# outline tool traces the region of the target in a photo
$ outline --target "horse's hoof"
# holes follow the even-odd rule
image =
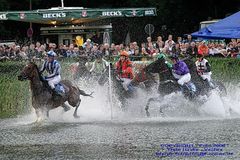
[[[161,117],[166,117],[166,116],[163,112],[161,108],[160,111],[159,110],[160,114]]]
[[[146,113],[147,117],[150,117],[150,114],[147,110]]]
[[[74,118],[80,118],[80,116],[76,115],[74,115]]]
[[[68,107],[64,107],[64,111],[66,112],[70,110],[72,108]]]

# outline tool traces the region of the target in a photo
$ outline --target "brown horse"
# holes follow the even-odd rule
[[[31,62],[25,66],[18,77],[18,79],[22,81],[27,79],[30,80],[30,85],[32,93],[32,105],[36,112],[38,122],[41,118],[41,114],[45,112],[48,117],[49,115],[49,110],[62,106],[66,112],[68,110],[71,108],[64,102],[68,102],[72,107],[76,107],[73,116],[76,118],[80,117],[77,114],[77,110],[81,102],[80,95],[93,97],[91,96],[92,94],[87,94],[76,86],[75,86],[68,80],[64,80],[60,82],[63,86],[65,90],[65,95],[62,97],[58,95],[53,94],[53,93],[46,80],[45,82],[39,72],[39,70],[36,64]]]

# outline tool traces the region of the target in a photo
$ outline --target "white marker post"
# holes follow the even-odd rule
[[[111,121],[113,118],[113,112],[112,108],[113,106],[112,93],[112,86],[111,73],[111,67],[110,63],[108,64],[109,70],[109,94],[110,98],[109,96],[111,111]]]

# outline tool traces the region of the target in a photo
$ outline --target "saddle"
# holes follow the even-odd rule
[[[55,90],[52,90],[48,83],[49,82],[43,79],[41,79],[45,87],[51,92],[52,92],[53,96],[53,97],[57,98],[55,97],[63,97],[67,94],[65,93],[68,93],[70,90],[71,89],[62,83],[61,82],[57,84],[55,84]]]
[[[66,95],[65,94],[69,92],[70,88],[69,90],[69,87],[68,87],[62,83],[61,82],[55,85],[55,90],[57,93],[58,94],[62,96],[62,97]]]
[[[195,84],[192,82],[190,81],[186,83],[183,85],[183,91],[184,95],[185,95],[191,99],[193,99],[196,95],[197,90]]]

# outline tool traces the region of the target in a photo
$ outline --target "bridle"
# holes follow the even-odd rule
[[[25,79],[31,79],[31,77],[28,77],[30,76],[26,74],[25,70],[24,69],[21,73],[22,78]],[[34,68],[34,66],[33,66],[30,72],[32,72]],[[29,67],[29,63],[28,65],[25,67]]]
[[[161,74],[159,73],[164,73],[170,70],[168,69],[166,69],[158,73]]]

